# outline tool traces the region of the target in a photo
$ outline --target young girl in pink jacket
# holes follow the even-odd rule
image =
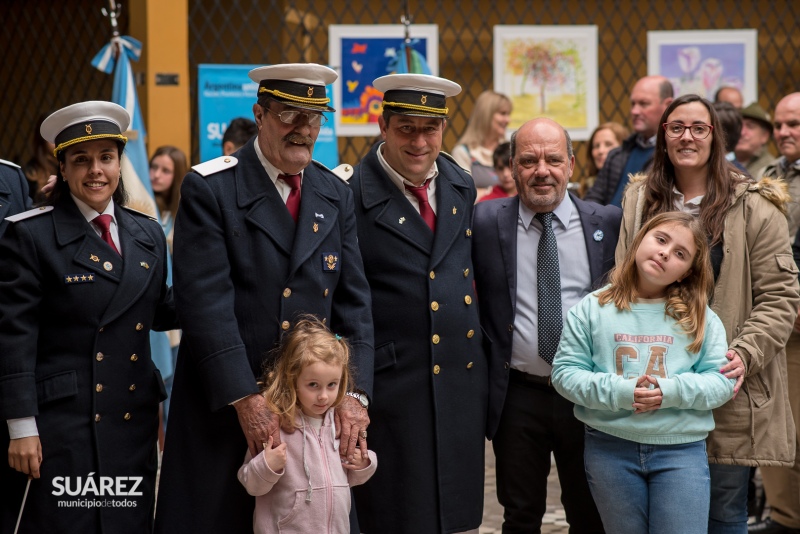
[[[257,497],[254,515],[254,530],[255,534],[290,533],[323,533],[336,534],[349,532],[350,486],[365,483],[378,467],[375,453],[367,449],[366,436],[359,436],[359,446],[352,461],[343,462],[339,454],[339,445],[334,424],[333,409],[343,400],[351,380],[348,366],[350,350],[346,340],[331,333],[320,321],[302,319],[284,339],[275,368],[266,374],[264,394],[271,411],[281,418],[281,444],[274,448],[271,436],[262,452],[253,458],[248,450],[243,465],[238,472],[238,478],[249,494]]]

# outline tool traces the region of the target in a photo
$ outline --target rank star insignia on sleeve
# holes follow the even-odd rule
[[[339,271],[339,266],[338,253],[334,252],[327,252],[322,254],[323,271],[328,272],[335,272]]]
[[[596,230],[593,235],[593,239],[597,242],[599,242],[603,240],[604,236],[604,234],[602,230]]]

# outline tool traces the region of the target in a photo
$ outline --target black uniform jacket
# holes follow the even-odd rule
[[[482,521],[485,441],[488,377],[487,358],[473,286],[471,219],[476,192],[472,180],[452,159],[440,154],[436,161],[439,172],[436,182],[437,221],[435,235],[380,165],[375,147],[356,168],[351,182],[356,199],[359,241],[372,294],[375,333],[375,371],[368,444],[381,460],[380,468],[369,482],[354,489],[360,528],[365,533],[419,533],[458,532],[477,528]]]
[[[491,380],[489,415],[489,439],[493,437],[496,432],[505,399],[508,382],[516,304],[517,284],[517,228],[520,200],[517,196],[478,203],[476,207],[474,222],[475,230],[475,244],[473,251],[477,289],[481,308],[481,323],[493,341],[492,349]],[[571,194],[572,200],[579,214],[589,260],[589,268],[593,290],[601,286],[607,273],[614,265],[614,256],[621,220],[621,210],[613,206],[604,206],[591,202],[585,202]],[[561,266],[565,270],[571,266]]]
[[[312,163],[304,170],[298,224],[294,222],[278,192],[257,157],[252,140],[235,154],[238,164],[204,177],[190,172],[183,181],[181,205],[175,222],[174,277],[178,313],[184,328],[175,377],[159,492],[156,522],[156,532],[229,533],[252,532],[254,502],[237,479],[236,473],[243,461],[247,445],[232,402],[259,391],[256,383],[282,334],[300,314],[314,314],[326,320],[332,331],[347,338],[352,346],[352,362],[358,387],[371,394],[373,339],[369,292],[357,243],[353,196],[348,186],[325,168]]]
[[[0,421],[36,416],[43,456],[40,479],[32,481],[19,532],[147,533],[151,531],[157,461],[158,403],[166,397],[161,375],[150,359],[149,329],[165,330],[177,327],[171,293],[166,286],[166,243],[160,224],[144,215],[115,206],[123,258],[101,240],[68,194],[50,210],[10,224],[0,242]],[[2,464],[0,532],[13,532],[25,488],[26,476]],[[8,433],[2,432],[2,451],[8,451]],[[103,506],[88,507],[87,501],[105,501]]]
[[[31,202],[28,192],[28,183],[23,173],[19,167],[9,162],[0,160],[0,235],[1,237],[8,223],[4,218],[25,211],[31,207]]]

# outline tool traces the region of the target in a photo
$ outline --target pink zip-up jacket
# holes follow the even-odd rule
[[[299,415],[297,421],[298,427],[292,435],[281,430],[281,441],[287,444],[287,463],[282,473],[275,473],[268,467],[263,451],[254,458],[247,451],[243,465],[238,472],[238,478],[249,494],[257,497],[253,524],[254,534],[324,534],[344,534],[349,532],[350,487],[364,483],[373,475],[377,467],[377,457],[373,451],[367,451],[371,464],[362,470],[352,471],[342,468],[339,452],[339,440],[335,438],[333,410],[327,410],[319,433]],[[309,473],[307,477],[304,467],[304,457]]]

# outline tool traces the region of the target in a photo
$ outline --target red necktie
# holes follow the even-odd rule
[[[286,206],[294,221],[297,222],[299,213],[301,194],[301,175],[299,174],[291,175],[279,174],[278,178],[284,181],[291,189],[290,193],[286,201]]]
[[[422,186],[416,187],[405,184],[405,188],[416,198],[419,204],[419,212],[423,219],[430,228],[431,230],[435,232],[436,220],[436,216],[429,202],[427,188],[428,181],[425,181]]]
[[[113,241],[110,230],[110,224],[112,220],[112,216],[107,214],[101,214],[94,218],[92,222],[101,230],[101,237],[116,253],[121,255]]]

